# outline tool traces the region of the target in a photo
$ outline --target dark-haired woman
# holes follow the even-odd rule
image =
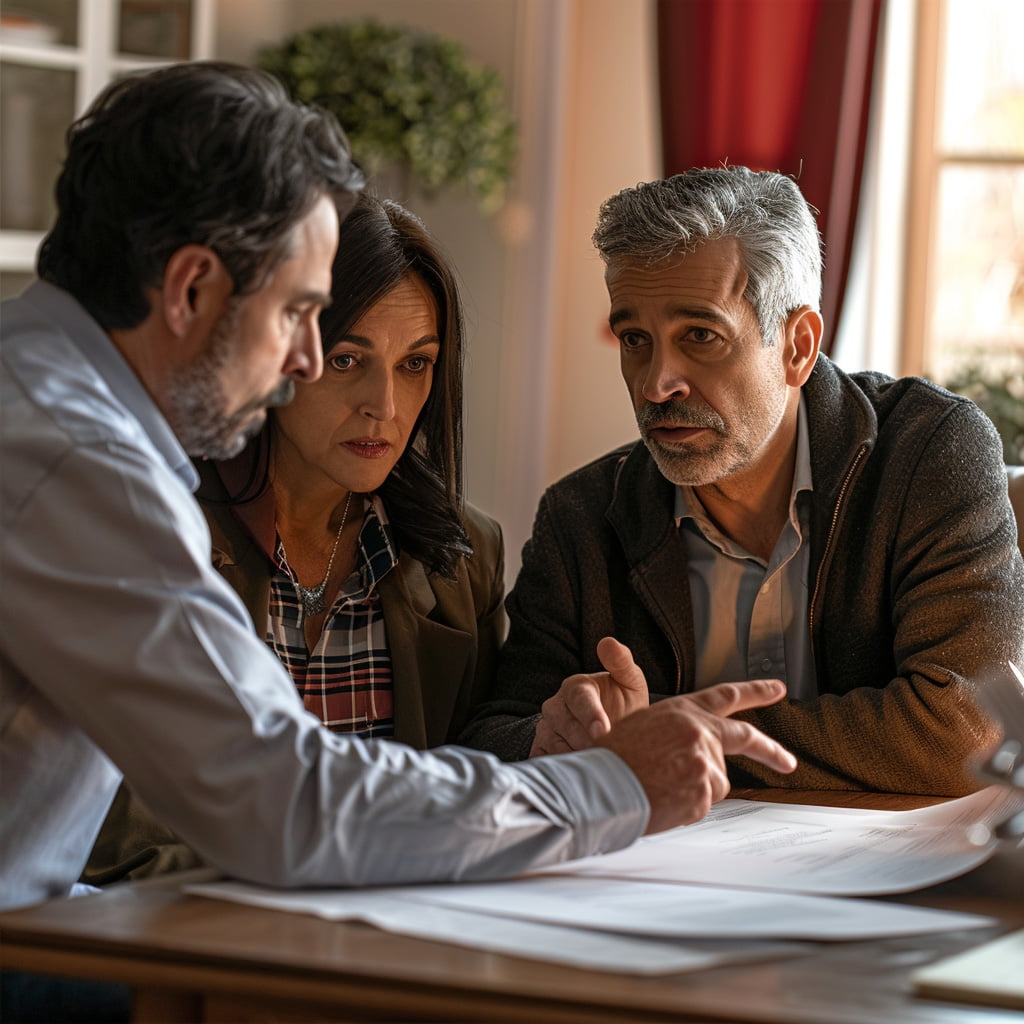
[[[201,464],[199,498],[211,527],[214,563],[243,599],[258,630],[288,669],[307,708],[330,729],[370,737],[390,737],[423,749],[451,741],[486,688],[504,632],[502,540],[497,523],[462,502],[461,465],[462,315],[454,275],[417,218],[395,203],[364,194],[344,223],[334,267],[331,305],[320,318],[326,368],[318,381],[298,385],[292,403],[270,411],[263,433],[236,460]],[[122,788],[98,840],[83,880],[98,884],[192,865],[199,860],[150,818]]]

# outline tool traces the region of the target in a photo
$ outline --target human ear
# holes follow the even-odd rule
[[[208,247],[189,243],[176,250],[169,259],[164,270],[162,287],[157,300],[162,308],[164,320],[176,337],[183,338],[195,331],[205,332],[222,313],[225,301],[232,293],[233,283],[218,255]]]
[[[801,387],[808,379],[818,357],[823,328],[823,321],[820,313],[807,306],[802,306],[787,317],[784,332],[784,364],[787,384],[793,387]]]

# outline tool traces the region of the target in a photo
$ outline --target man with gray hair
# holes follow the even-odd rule
[[[552,486],[543,497],[517,582],[508,600],[510,631],[491,700],[477,711],[462,740],[510,759],[588,747],[623,716],[655,699],[731,681],[778,678],[788,686],[784,702],[739,714],[798,755],[799,767],[788,778],[743,758],[729,759],[732,781],[811,789],[861,789],[956,795],[973,790],[968,760],[995,738],[970,696],[973,682],[1024,650],[1024,575],[998,439],[990,422],[974,404],[920,379],[892,379],[876,372],[845,374],[820,352],[821,243],[812,211],[791,178],[732,167],[697,170],[624,190],[603,203],[593,239],[606,265],[610,318],[642,440],[613,451]],[[606,635],[628,644],[646,679],[601,670],[595,651]]]

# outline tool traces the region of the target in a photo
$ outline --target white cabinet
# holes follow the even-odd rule
[[[214,0],[5,0],[0,11],[0,298],[16,294],[33,278],[36,251],[54,216],[53,190],[63,156],[65,130],[112,77],[142,68],[210,56],[212,49]]]

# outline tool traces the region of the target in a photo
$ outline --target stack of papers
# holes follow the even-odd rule
[[[994,828],[1024,807],[1024,796],[1002,786],[991,786],[969,796],[911,811],[886,811],[727,800],[715,805],[701,822],[640,839],[626,850],[552,866],[542,872],[751,887],[791,892],[868,896],[914,891],[956,877],[985,862],[995,849]]]
[[[1024,806],[1024,798],[1003,787],[992,787],[964,798],[913,811],[892,812],[727,800],[715,806],[702,822],[642,839],[626,850],[558,865],[517,879],[497,883],[409,886],[356,890],[279,891],[230,881],[185,886],[190,893],[338,920],[362,921],[391,931],[493,951],[608,971],[650,974],[699,969],[725,963],[799,955],[819,942],[887,937],[996,925],[995,918],[840,897],[889,894],[921,888],[960,875],[986,860],[996,848],[990,830]]]

